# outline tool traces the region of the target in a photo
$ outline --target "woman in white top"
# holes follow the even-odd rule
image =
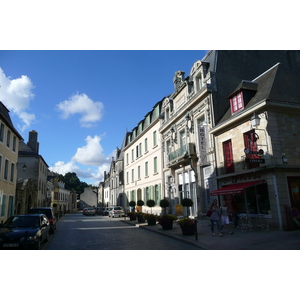
[[[233,233],[230,229],[230,225],[228,213],[228,208],[225,200],[224,202],[223,200],[222,205],[220,209],[221,223],[221,228],[225,225],[227,226],[229,233],[229,234],[233,234]]]

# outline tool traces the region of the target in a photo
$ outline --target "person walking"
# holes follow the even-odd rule
[[[226,201],[224,201],[223,200],[222,205],[220,209],[221,223],[221,231],[223,227],[224,226],[226,225],[228,229],[229,233],[229,234],[233,234],[233,233],[230,229],[230,225],[228,211],[228,207]]]
[[[216,236],[215,235],[214,230],[214,225],[216,222],[218,230],[219,234],[220,237],[224,235],[221,232],[220,225],[219,208],[217,201],[217,199],[214,199],[212,204],[209,209],[211,212],[210,220],[211,222],[211,227],[212,235]]]

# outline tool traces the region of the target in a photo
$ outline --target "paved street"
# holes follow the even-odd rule
[[[198,247],[149,231],[141,230],[137,227],[121,222],[119,218],[110,218],[106,216],[85,216],[80,213],[75,214],[68,214],[59,220],[56,232],[52,235],[50,240],[47,244],[43,245],[43,250],[199,250]]]

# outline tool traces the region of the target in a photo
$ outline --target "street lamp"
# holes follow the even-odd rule
[[[252,117],[251,117],[250,121],[252,128],[256,128],[259,127],[260,123],[260,117],[254,112]]]
[[[27,169],[27,167],[25,163],[24,163],[22,167],[22,170],[25,172]],[[21,164],[23,163],[19,163],[17,164]]]

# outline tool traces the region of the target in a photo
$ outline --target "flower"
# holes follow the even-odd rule
[[[145,213],[144,216],[145,220],[154,219],[156,219],[156,215],[152,214]]]
[[[182,226],[183,225],[195,225],[195,219],[192,219],[188,217],[184,217],[179,219],[178,219],[176,223]]]
[[[158,219],[159,224],[162,225],[163,225],[170,222],[170,221],[174,222],[173,221],[177,220],[177,217],[173,215],[169,214],[167,215],[159,216]]]

